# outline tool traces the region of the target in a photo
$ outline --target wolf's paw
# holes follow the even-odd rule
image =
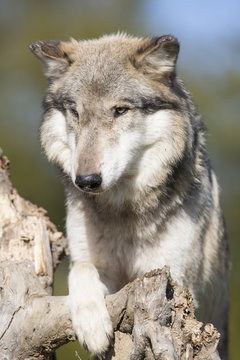
[[[72,323],[78,339],[80,343],[84,346],[85,350],[89,351],[100,356],[105,353],[108,349],[110,345],[113,334],[112,325],[108,312],[106,308],[105,303],[100,305],[99,303],[90,303],[86,306],[82,307],[80,305],[75,308],[71,307],[72,317]]]

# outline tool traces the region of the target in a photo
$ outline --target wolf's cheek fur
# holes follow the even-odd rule
[[[141,147],[141,143],[144,136],[142,132],[137,130],[122,133],[118,139],[116,143],[111,149],[111,151],[104,151],[102,165],[101,169],[101,173],[103,181],[102,185],[104,190],[110,187],[120,179],[124,175],[130,175],[131,171],[131,164],[135,159]]]
[[[59,165],[63,170],[67,174],[71,176],[72,168],[72,150],[69,145],[73,144],[73,140],[69,134],[68,136],[66,125],[66,120],[63,114],[59,111],[54,109],[47,113],[41,127],[41,144],[44,149],[49,160]]]
[[[147,185],[152,186],[161,183],[161,179],[165,179],[166,171],[170,164],[177,162],[183,152],[185,145],[186,135],[184,119],[177,116],[176,113],[166,110],[161,110],[144,118],[144,122],[139,118],[139,122],[131,132],[129,130],[121,135],[118,139],[117,143],[111,148],[111,151],[105,152],[103,156],[103,164],[101,168],[101,172],[103,180],[103,189],[109,188],[122,177],[135,177],[135,183],[139,189]]]
[[[145,120],[144,150],[138,162],[138,168],[136,172],[135,183],[138,188],[144,188],[147,186],[155,186],[162,183],[165,179],[172,165],[178,162],[184,151],[187,141],[187,122],[185,122],[184,118],[179,116],[174,112],[167,110],[161,110],[148,116]]]

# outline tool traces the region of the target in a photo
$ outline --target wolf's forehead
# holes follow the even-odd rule
[[[73,70],[86,79],[98,78],[99,79],[108,76],[115,78],[125,72],[127,66],[128,67],[131,55],[135,53],[141,42],[141,40],[137,38],[131,38],[114,36],[112,37],[109,36],[94,40],[82,41],[78,43],[74,52],[75,58],[75,63],[73,67]]]
[[[85,94],[90,93],[104,94],[122,90],[134,82],[133,70],[129,70],[126,59],[117,59],[109,53],[105,52],[91,54],[91,56],[82,58],[73,65],[71,70],[66,76],[64,81],[65,87],[78,92],[84,90]]]
[[[76,46],[75,51],[76,61],[77,59],[80,61],[82,60],[91,62],[91,59],[96,60],[97,58],[100,62],[103,61],[110,61],[113,59],[120,61],[127,57],[136,52],[142,42],[142,38],[135,38],[133,37],[113,35],[114,36],[105,36],[98,39],[79,41]]]
[[[117,60],[109,54],[106,57],[106,53],[104,54],[99,54],[98,57],[95,53],[90,57],[76,63],[73,70],[75,74],[76,78],[82,81],[84,85],[90,84],[98,82],[106,85],[120,78],[125,75],[126,71],[123,63],[119,60]]]

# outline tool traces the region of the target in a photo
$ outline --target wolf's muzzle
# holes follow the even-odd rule
[[[82,190],[85,191],[94,191],[98,189],[102,182],[102,179],[100,175],[96,174],[90,174],[86,175],[77,175],[75,180],[75,184]]]

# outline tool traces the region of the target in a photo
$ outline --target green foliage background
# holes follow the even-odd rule
[[[27,45],[41,39],[58,39],[67,40],[71,36],[77,39],[99,36],[104,33],[115,32],[119,30],[142,35],[150,34],[140,5],[145,1],[130,0],[92,0],[87,1],[67,0],[0,0],[0,44],[1,48],[0,85],[0,145],[10,160],[12,168],[11,173],[13,183],[22,196],[47,209],[52,221],[56,223],[60,230],[64,230],[64,198],[63,189],[54,168],[48,164],[40,149],[38,131],[41,119],[41,101],[46,85],[40,65],[27,49]],[[240,147],[239,143],[240,127],[239,119],[240,71],[236,61],[222,71],[213,71],[214,66],[197,71],[190,59],[187,64],[180,60],[179,73],[192,93],[200,113],[204,116],[208,129],[207,139],[209,152],[222,189],[222,203],[226,219],[229,236],[232,260],[230,328],[230,352],[232,360],[239,359],[238,343],[240,336],[240,264],[239,260],[240,250],[239,236],[240,232],[240,191],[239,187],[240,171]],[[67,293],[67,273],[68,261],[66,258],[56,272],[55,294],[63,295]],[[66,360],[77,359],[75,352],[76,350],[83,360],[87,358],[75,342],[62,348],[57,353],[57,360]],[[239,50],[239,43],[233,41],[232,45],[235,55]],[[160,34],[166,33],[163,25]],[[159,24],[161,20],[161,14],[159,14]],[[164,18],[165,25],[168,19]]]

